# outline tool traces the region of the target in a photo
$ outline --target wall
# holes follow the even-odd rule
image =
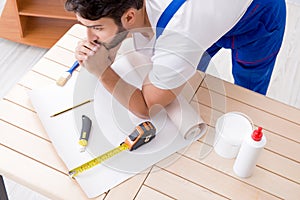
[[[300,6],[300,0],[289,0],[285,1],[288,3],[292,3],[296,4]]]

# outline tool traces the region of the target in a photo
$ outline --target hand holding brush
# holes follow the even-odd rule
[[[72,74],[76,69],[79,65],[78,61],[75,61],[71,68],[67,71],[62,74],[58,80],[57,78],[56,84],[60,86],[64,86],[69,79],[71,78]]]

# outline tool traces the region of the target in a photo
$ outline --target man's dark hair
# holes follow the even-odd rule
[[[143,1],[145,0],[67,0],[65,4],[65,9],[68,11],[72,11],[81,16],[82,18],[90,20],[97,20],[103,17],[108,17],[113,19],[117,25],[121,25],[121,17],[124,13],[126,11],[130,8],[132,8],[139,9],[143,7]]]

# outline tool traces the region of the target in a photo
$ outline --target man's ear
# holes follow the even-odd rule
[[[121,18],[121,20],[122,24],[125,29],[129,29],[135,24],[136,18],[136,10],[132,8],[129,9],[125,12]]]

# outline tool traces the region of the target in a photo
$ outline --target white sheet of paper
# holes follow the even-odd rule
[[[30,92],[30,96],[32,103],[40,118],[58,154],[70,170],[120,145],[130,133],[134,130],[137,125],[145,120],[139,118],[134,115],[118,102],[114,98],[96,79],[83,68],[82,68],[78,76],[73,76],[66,86],[62,87],[53,85],[48,88],[38,89],[34,89]],[[196,112],[192,112],[191,108],[185,99],[180,97],[176,103],[179,104],[169,108],[179,110],[176,125],[168,115],[168,108],[162,111],[150,120],[157,129],[156,137],[149,143],[141,147],[134,151],[124,151],[101,164],[75,177],[80,186],[89,198],[95,197],[105,192],[129,178],[146,169],[152,165],[187,146],[202,136],[206,130],[206,126]],[[81,126],[81,118],[83,114],[89,117],[92,121],[92,129],[90,135],[88,147],[86,152],[80,153],[78,149],[78,143]],[[116,71],[123,76],[125,80],[138,87],[141,86],[142,80],[138,74],[131,73],[127,76],[128,69],[124,68]],[[189,129],[191,125],[195,125],[195,123],[201,124],[201,132],[194,138],[186,140],[180,131]],[[89,99],[94,99],[94,102],[89,103],[55,117],[49,117],[55,113],[78,104]],[[185,119],[190,120],[185,123]],[[189,126],[183,128],[180,126]]]

